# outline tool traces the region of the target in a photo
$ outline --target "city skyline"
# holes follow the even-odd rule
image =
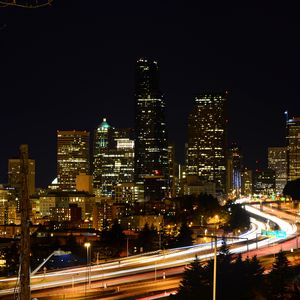
[[[291,6],[270,7],[264,4],[257,7],[242,8],[224,4],[218,6],[199,4],[186,5],[178,1],[138,5],[134,0],[131,4],[120,3],[116,8],[111,4],[94,4],[84,5],[82,1],[54,1],[51,7],[36,11],[11,8],[1,9],[0,37],[2,46],[0,52],[4,58],[1,75],[2,88],[0,93],[4,113],[0,121],[3,129],[0,168],[0,177],[3,184],[7,179],[7,160],[18,156],[19,144],[28,143],[30,157],[36,160],[37,186],[45,186],[54,179],[56,172],[56,151],[55,136],[56,130],[85,130],[92,132],[105,116],[117,127],[134,127],[134,64],[137,58],[145,56],[159,61],[161,73],[161,89],[165,95],[169,141],[175,142],[177,157],[183,162],[184,144],[187,140],[187,117],[191,110],[194,98],[198,93],[228,90],[230,140],[235,142],[240,146],[247,166],[253,167],[256,159],[267,163],[267,147],[284,146],[285,122],[284,112],[287,108],[292,118],[300,115],[300,108],[297,102],[297,77],[299,45],[295,38],[300,23],[293,16]]]

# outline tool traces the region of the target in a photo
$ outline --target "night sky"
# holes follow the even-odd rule
[[[92,131],[101,121],[103,117],[107,117],[109,124],[116,127],[133,127],[134,88],[134,64],[139,57],[148,57],[158,60],[160,68],[161,88],[167,103],[167,119],[170,141],[176,142],[178,161],[183,162],[184,144],[186,140],[187,118],[193,104],[194,96],[205,91],[229,91],[229,141],[235,141],[241,146],[246,166],[253,167],[256,159],[261,160],[261,167],[266,164],[267,146],[284,146],[285,122],[284,111],[288,109],[290,117],[300,115],[299,86],[300,55],[299,38],[300,21],[297,8],[281,2],[281,6],[263,4],[247,7],[241,2],[236,6],[214,1],[175,1],[163,0],[139,1],[55,0],[52,6],[40,9],[0,8],[0,98],[1,104],[0,127],[2,133],[0,151],[0,182],[7,182],[7,159],[18,156],[19,144],[29,143],[30,155],[37,162],[37,185],[44,187],[56,177],[56,129],[67,130],[74,129]],[[211,2],[210,6],[201,2]]]

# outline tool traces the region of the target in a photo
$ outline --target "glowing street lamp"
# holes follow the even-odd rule
[[[91,288],[91,271],[90,267],[91,268],[90,264],[91,260],[90,254],[91,244],[90,242],[86,242],[85,244],[84,242],[84,247],[86,247],[87,253],[87,274],[89,289]]]

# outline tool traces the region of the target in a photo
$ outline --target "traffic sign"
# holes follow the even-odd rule
[[[261,230],[261,235],[266,236],[280,238],[286,238],[286,236],[287,236],[285,231],[281,230],[275,230],[271,231],[269,230]]]

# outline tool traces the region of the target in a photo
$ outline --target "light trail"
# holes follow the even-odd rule
[[[91,271],[91,281],[108,279],[154,271],[179,266],[185,265],[194,260],[196,254],[200,260],[206,260],[213,257],[213,253],[201,253],[205,251],[212,251],[212,244],[209,242],[186,247],[167,250],[156,251],[150,254],[139,255],[125,258],[99,265],[92,266]],[[72,285],[80,283],[86,283],[86,266],[71,269],[53,272],[46,274],[39,274],[32,276],[32,280],[44,278],[46,281],[51,279],[54,281],[38,283],[32,283],[31,290],[36,290],[67,285]],[[240,239],[247,239],[247,245],[239,246],[231,250],[232,253],[240,253],[267,246],[274,243],[284,240],[286,238],[267,238],[264,240],[257,241],[257,235],[260,234],[262,229],[266,229],[266,224],[251,217],[251,227],[247,232],[240,235]],[[287,239],[297,231],[297,227],[294,225],[273,215],[269,214],[246,204],[245,209],[253,214],[264,218],[270,220],[278,225],[283,230],[287,232]],[[14,288],[0,290],[0,295],[11,294],[14,292]],[[16,277],[1,279],[0,282],[6,282],[15,281]],[[226,244],[231,244],[240,243],[240,240],[231,240]],[[221,246],[222,240],[217,240],[217,247]],[[100,272],[99,275],[94,273]],[[71,276],[73,278],[65,278]]]

